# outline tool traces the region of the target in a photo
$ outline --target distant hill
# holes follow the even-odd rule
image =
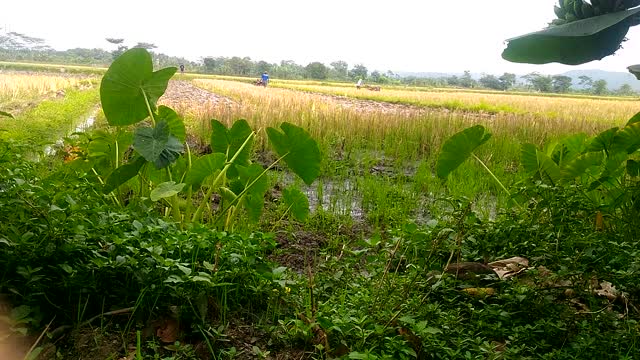
[[[627,72],[615,72],[599,70],[573,70],[560,74],[573,78],[574,88],[580,88],[577,85],[579,81],[578,78],[581,76],[587,76],[595,80],[593,81],[602,79],[606,81],[610,90],[615,90],[624,84],[628,84],[636,91],[640,91],[640,80],[637,80],[634,75]]]
[[[573,80],[573,88],[580,89],[578,85],[580,76],[587,76],[595,80],[593,81],[602,79],[606,81],[610,90],[615,90],[619,88],[625,83],[630,85],[636,91],[640,92],[640,80],[637,80],[634,75],[627,72],[615,72],[593,69],[595,70],[574,70],[568,71],[558,75],[563,75],[571,77]],[[398,72],[399,75],[404,77],[411,76],[427,78],[439,78],[452,76],[455,75],[460,77],[463,73],[422,72]],[[477,80],[484,74],[476,73],[471,73],[471,76]],[[526,74],[518,74],[518,82],[521,83],[525,81],[522,77]],[[493,74],[498,76],[502,74]]]

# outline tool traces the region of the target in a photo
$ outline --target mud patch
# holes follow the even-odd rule
[[[276,262],[293,270],[301,274],[306,272],[309,267],[314,268],[317,263],[318,254],[321,248],[327,243],[327,239],[323,236],[319,234],[306,231],[297,231],[292,233],[286,232],[278,232],[276,236],[276,241],[278,244],[278,249],[276,253],[269,256],[269,260]]]
[[[165,93],[160,99],[159,103],[174,108],[181,108],[188,107],[194,104],[203,105],[210,105],[217,106],[222,105],[230,107],[236,106],[238,104],[229,98],[215,94],[206,90],[197,87],[191,84],[190,82],[181,80],[171,80]]]

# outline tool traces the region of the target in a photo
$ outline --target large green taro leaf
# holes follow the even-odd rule
[[[205,155],[194,161],[186,177],[185,181],[188,185],[192,185],[196,188],[202,184],[206,178],[220,170],[224,167],[226,158],[223,154],[217,153]]]
[[[186,131],[183,119],[172,109],[168,107],[162,105],[158,107],[158,113],[156,116],[156,121],[166,121],[169,128],[170,133],[183,143],[186,139]]]
[[[159,184],[156,188],[151,191],[150,196],[151,201],[157,201],[161,199],[171,197],[179,193],[183,189],[186,184],[183,183],[177,184],[173,181],[170,181]]]
[[[547,155],[544,152],[540,151],[532,144],[524,143],[521,148],[521,162],[526,173],[533,177],[548,181],[553,185],[558,184],[561,180],[561,171],[557,164]]]
[[[463,130],[455,134],[444,142],[436,164],[436,170],[437,176],[443,179],[445,178],[471,156],[472,152],[490,139],[491,133],[486,132],[484,127],[480,125],[476,125]]]
[[[225,125],[215,119],[211,121],[212,130],[211,143],[212,152],[225,154],[228,162],[238,153],[229,169],[227,173],[228,177],[233,178],[237,177],[237,171],[234,165],[247,166],[250,164],[250,160],[254,139],[250,139],[241,152],[237,153],[247,139],[253,132],[246,120],[241,119],[234,122],[230,129],[227,129]]]
[[[135,130],[133,145],[135,150],[148,161],[153,163],[159,169],[163,168],[176,161],[180,154],[184,149],[183,145],[175,136],[171,135],[168,124],[164,121],[157,123],[155,128],[147,127],[141,127]]]
[[[105,116],[110,125],[121,126],[134,124],[149,116],[149,109],[145,100],[146,95],[151,111],[155,111],[157,101],[164,93],[167,87],[169,79],[174,75],[177,69],[173,67],[163,69],[153,72],[152,57],[146,49],[135,48],[127,51],[114,61],[105,74],[102,80],[100,90],[100,97]]]
[[[303,129],[290,123],[285,122],[280,125],[281,131],[272,127],[267,128],[268,137],[277,154],[282,157],[287,166],[309,186],[318,176],[320,172],[321,153],[315,140]]]
[[[106,195],[111,192],[137,175],[140,170],[147,161],[142,157],[138,156],[133,160],[126,164],[122,165],[111,172],[107,178],[104,186],[103,191]]]
[[[268,188],[268,182],[267,177],[263,174],[264,169],[258,164],[252,164],[246,167],[242,166],[237,166],[239,177],[239,184],[241,184],[245,193],[242,199],[243,204],[251,221],[258,221],[262,213],[264,205],[264,196]],[[236,191],[240,189],[237,187]]]
[[[618,50],[631,25],[632,16],[640,12],[640,8],[627,10],[593,17],[559,26],[552,27],[507,40],[508,44],[502,55],[505,60],[520,63],[542,64],[556,62],[571,65],[575,65],[601,59],[612,54]]]
[[[290,213],[295,220],[302,221],[306,220],[309,214],[309,202],[307,197],[304,193],[297,189],[292,187],[283,189],[283,201],[285,205],[289,208]]]

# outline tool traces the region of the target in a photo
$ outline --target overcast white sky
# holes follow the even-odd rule
[[[573,69],[599,69],[626,72],[626,66],[640,62],[640,29],[632,29],[627,37],[631,39],[617,55],[577,67],[571,67],[558,64],[542,65],[513,64],[500,59],[505,39],[543,28],[553,17],[553,6],[558,0],[396,0],[392,1],[364,0],[333,0],[315,1],[293,0],[233,0],[183,1],[113,0],[104,1],[78,0],[3,0],[0,9],[0,27],[45,39],[53,48],[93,47],[110,48],[104,37],[123,37],[129,46],[139,42],[150,42],[158,45],[158,51],[195,60],[205,56],[248,56],[255,60],[274,62],[291,59],[303,65],[313,61],[330,62],[342,59],[350,64],[363,63],[370,69],[401,71],[452,72],[472,71],[500,74],[506,71],[522,74],[534,71],[551,74]]]

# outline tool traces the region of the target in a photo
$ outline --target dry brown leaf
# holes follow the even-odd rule
[[[619,293],[617,289],[609,282],[605,281],[603,281],[598,285],[600,285],[600,289],[595,289],[595,294],[599,295],[600,296],[606,297],[608,300],[613,301],[617,299]]]
[[[177,320],[173,319],[166,319],[158,329],[157,327],[156,334],[161,341],[165,343],[174,343],[178,339],[179,333],[179,325]]]
[[[604,219],[602,214],[599,210],[596,214],[595,221],[595,230],[598,231],[602,231],[604,228]]]
[[[519,274],[527,269],[528,269],[529,263],[528,259],[521,257],[513,257],[508,259],[500,260],[489,263],[488,266],[492,268],[496,273],[500,279],[504,280]]]
[[[494,288],[464,288],[466,289],[462,289],[462,291],[474,297],[483,298],[497,294]]]

